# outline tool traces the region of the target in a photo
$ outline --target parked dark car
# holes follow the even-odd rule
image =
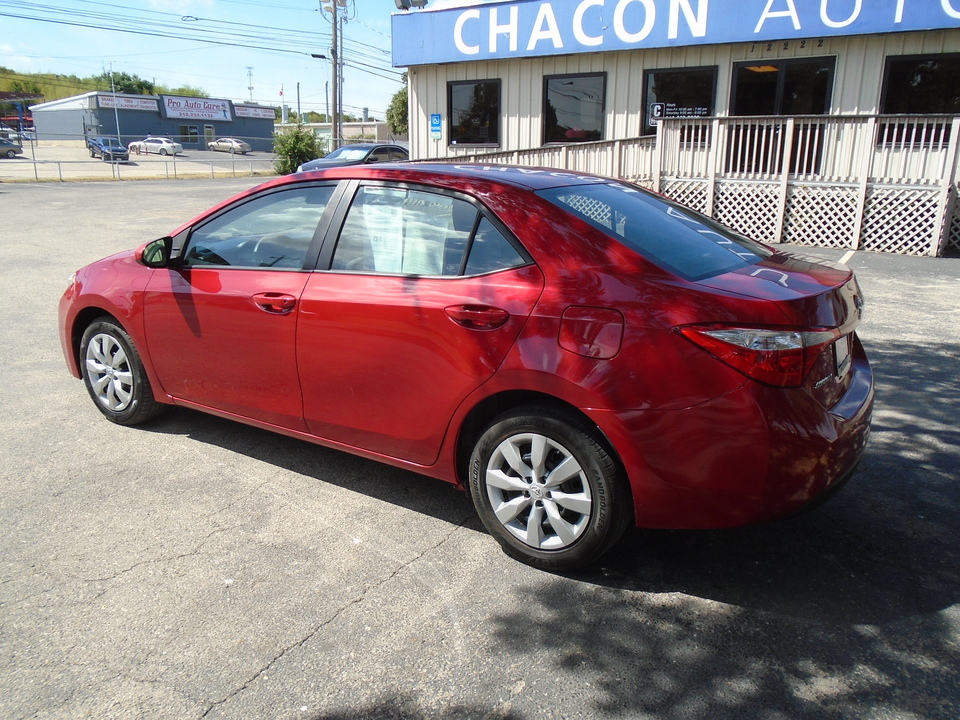
[[[298,167],[297,172],[380,162],[393,162],[409,160],[409,154],[407,150],[399,145],[387,144],[364,143],[360,144],[345,145],[331,152],[324,157],[304,163]]]
[[[103,137],[88,137],[87,144],[91,157],[99,157],[106,161],[129,161],[129,150],[117,138]]]
[[[22,153],[22,146],[18,143],[6,138],[0,138],[0,157],[9,158],[13,158],[17,155]]]
[[[60,337],[69,371],[84,381],[97,409],[113,422],[129,425],[149,420],[170,404],[194,408],[439,478],[467,489],[486,528],[511,556],[544,569],[569,569],[595,561],[631,526],[678,529],[731,527],[784,517],[836,491],[855,471],[869,434],[874,394],[872,371],[856,331],[865,306],[850,268],[790,254],[746,239],[706,217],[624,181],[543,168],[470,165],[393,163],[298,173],[271,181],[220,204],[162,238],[78,270],[59,303]]]

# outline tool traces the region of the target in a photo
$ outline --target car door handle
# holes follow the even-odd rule
[[[445,312],[454,322],[468,329],[483,330],[490,330],[499,328],[507,322],[510,316],[507,311],[499,308],[483,305],[458,305],[445,307]]]
[[[296,304],[296,298],[288,294],[273,292],[264,292],[253,295],[253,301],[258,307],[266,312],[273,314],[286,314],[291,312],[294,308]]]

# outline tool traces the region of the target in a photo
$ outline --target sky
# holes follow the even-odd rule
[[[19,72],[38,72],[85,77],[105,71],[124,72],[172,88],[189,85],[203,89],[209,97],[276,105],[282,100],[295,111],[299,105],[301,111],[327,112],[331,74],[331,61],[311,58],[311,54],[331,55],[330,13],[320,10],[320,0],[33,0],[0,0],[0,66]],[[391,14],[398,12],[394,0],[345,0],[343,105],[345,112],[359,117],[367,107],[371,117],[383,120],[392,96],[401,88],[401,69],[391,67]],[[478,4],[489,0],[430,0],[429,9]]]

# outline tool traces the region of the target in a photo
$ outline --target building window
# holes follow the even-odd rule
[[[179,128],[180,142],[183,144],[199,144],[199,130],[197,126],[180,125]]]
[[[543,140],[544,144],[562,142],[581,142],[601,140],[605,134],[603,133],[606,73],[597,74],[553,76],[544,78],[544,127]]]
[[[732,90],[731,111],[732,116],[784,116],[825,115],[830,109],[835,62],[835,57],[822,57],[784,60],[766,60],[734,64],[734,85]],[[773,120],[746,120],[728,125],[726,172],[777,174],[783,173],[785,162],[789,172],[796,174],[819,174],[823,161],[825,124],[818,120],[799,120],[794,125],[790,156],[786,158],[787,136],[787,121]]]
[[[881,114],[902,115],[960,114],[960,54],[888,57],[886,61],[880,107]],[[927,118],[914,121],[884,120],[879,124],[877,141],[878,145],[895,148],[928,148],[941,149],[949,140],[951,124],[948,120]]]
[[[734,84],[731,103],[731,114],[737,116],[788,115],[825,115],[830,109],[835,62],[835,57],[783,60],[767,60],[734,64]]]
[[[501,88],[499,79],[479,81],[453,82],[448,83],[448,115],[450,124],[448,136],[450,145],[499,145],[500,107]]]
[[[715,95],[718,70],[716,66],[676,69],[649,70],[644,73],[643,121],[641,135],[655,134],[658,120],[664,118],[687,117],[704,117],[713,115],[715,111]]]
[[[960,55],[942,55],[887,57],[884,75],[883,91],[880,109],[882,114],[960,114]]]

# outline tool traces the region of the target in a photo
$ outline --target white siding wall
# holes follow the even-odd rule
[[[414,67],[410,69],[410,143],[412,158],[446,157],[476,153],[476,148],[447,146],[447,81],[501,79],[501,150],[517,150],[538,147],[542,141],[541,117],[544,75],[607,72],[605,140],[638,137],[642,120],[643,78],[644,70],[718,65],[716,114],[727,116],[734,62],[824,56],[837,56],[831,114],[850,115],[878,113],[884,63],[886,56],[960,52],[960,29],[929,32],[816,39],[802,41],[689,47],[481,62]],[[440,113],[444,119],[444,137],[439,141],[430,139],[429,114]]]

